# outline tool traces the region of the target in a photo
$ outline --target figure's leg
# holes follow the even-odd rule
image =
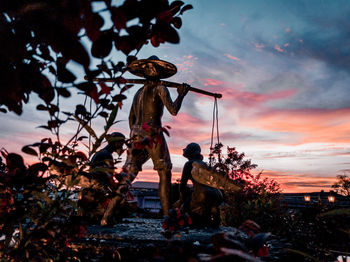
[[[150,149],[148,149],[149,154],[151,157],[154,165],[154,169],[157,170],[160,179],[159,184],[159,195],[163,211],[163,215],[168,216],[169,214],[170,205],[171,187],[171,176],[172,176],[171,172],[172,166],[168,149],[165,139],[162,133],[161,134],[162,142],[154,146]]]
[[[163,211],[163,215],[166,216],[170,215],[169,214],[170,203],[171,189],[171,170],[169,169],[161,169],[159,170],[158,171],[157,169],[160,180],[159,185],[159,195]]]
[[[194,192],[192,197],[191,206],[191,215],[193,215],[193,222],[198,224],[200,226],[207,226],[209,225],[214,226],[218,226],[220,221],[218,210],[218,206],[222,203],[223,199],[222,193],[217,189],[209,187],[199,184],[196,181],[194,184]]]

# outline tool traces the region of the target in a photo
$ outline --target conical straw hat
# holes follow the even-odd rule
[[[137,76],[149,79],[161,79],[168,78],[176,74],[177,70],[176,66],[174,64],[161,60],[156,56],[152,56],[147,59],[144,59],[136,60],[130,63],[127,68],[129,72]]]

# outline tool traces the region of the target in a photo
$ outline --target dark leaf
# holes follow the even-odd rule
[[[89,138],[86,136],[81,136],[76,140],[81,141],[84,139]]]
[[[36,109],[40,111],[47,111],[48,109],[49,108],[41,104],[40,104],[38,105],[37,105]]]
[[[89,159],[87,157],[83,152],[79,151],[78,152],[77,151],[75,155],[77,156],[77,157],[82,159],[86,161],[87,160]]]
[[[127,19],[125,14],[122,8],[112,7],[111,10],[112,20],[117,30],[119,30],[126,27]]]
[[[170,11],[166,10],[167,11],[164,11],[157,15],[156,20],[157,18],[157,24],[158,22],[168,24],[172,21],[173,17],[173,15]]]
[[[182,1],[174,1],[170,4],[169,9],[171,9],[178,6],[181,6],[185,3]]]
[[[100,28],[102,27],[104,23],[104,19],[98,14],[97,13],[93,13],[88,15],[87,16],[85,24],[86,35],[89,37],[92,42],[96,41],[98,37],[100,32]]]
[[[50,44],[54,51],[58,53],[61,52],[64,58],[71,59],[84,66],[88,67],[90,63],[90,59],[88,54],[79,39],[77,35],[69,30],[65,25],[58,23],[49,18],[41,17],[36,17],[37,23],[37,30],[38,36],[46,40]]]
[[[191,4],[187,4],[189,5],[186,5],[182,8],[180,13],[181,15],[186,11],[194,8],[193,7]]]
[[[30,155],[37,156],[38,156],[37,152],[32,148],[28,146],[24,146],[22,149],[22,153],[23,152]]]
[[[47,126],[42,125],[37,127],[38,128],[43,128],[51,131],[51,128]]]
[[[85,93],[93,99],[96,104],[100,103],[99,102],[99,96],[98,91],[96,85],[94,85],[93,89],[89,92]]]
[[[100,70],[102,69],[98,66],[96,66],[100,69],[90,71],[90,69],[86,74],[88,79],[91,79],[96,77],[104,70]]]
[[[104,82],[100,82],[99,84],[101,88],[101,92],[104,94],[110,94],[111,90],[111,87],[107,86]]]
[[[51,161],[52,159],[48,157],[43,157],[42,160],[44,162]]]
[[[179,11],[181,7],[184,3],[183,1],[175,1],[171,3],[169,9],[172,13],[174,15]]]
[[[128,97],[126,97],[126,96],[122,94],[118,94],[118,95],[113,96],[113,102],[120,102]]]
[[[123,61],[122,63],[121,61],[116,64],[118,65],[114,65],[113,68],[115,72],[117,72],[122,71],[125,65]]]
[[[121,89],[120,93],[123,93],[127,90],[134,86],[135,85],[126,85]]]
[[[110,100],[108,99],[103,98],[99,100],[99,103],[103,106],[101,107],[105,107],[109,104]]]
[[[78,89],[83,91],[86,92],[90,91],[92,89],[92,85],[94,85],[90,82],[83,82],[75,85]]]
[[[106,112],[100,112],[99,115],[105,118],[109,117],[108,116],[108,113]]]
[[[76,105],[75,114],[76,115],[80,115],[85,116],[87,115],[87,111],[84,105],[78,104],[80,105]]]
[[[54,113],[59,111],[59,107],[53,104],[51,104],[49,108],[49,111],[50,115],[54,115]]]
[[[58,120],[51,120],[49,121],[48,122],[48,127],[50,128],[54,128],[58,127],[60,123],[59,122]]]
[[[94,41],[91,49],[91,53],[94,57],[101,58],[108,56],[112,48],[112,45],[114,34],[112,30],[108,30],[101,32],[99,36],[96,41]]]
[[[32,164],[29,168],[29,171],[30,173],[35,172],[33,173],[38,173],[39,171],[44,172],[48,169],[47,165],[43,163],[34,163],[36,164]]]
[[[41,153],[43,153],[47,151],[47,149],[51,147],[49,143],[41,143],[39,147],[40,154]]]
[[[45,102],[49,104],[54,98],[55,96],[54,90],[49,80],[44,76],[42,76],[42,86],[40,86],[38,91],[39,97],[45,101]]]
[[[62,82],[65,83],[70,83],[75,81],[76,80],[76,76],[63,66],[57,64],[57,79]]]
[[[171,23],[173,24],[175,28],[180,29],[182,25],[182,21],[180,17],[174,17]]]
[[[113,124],[117,115],[118,111],[118,107],[116,106],[115,106],[110,114],[108,119],[107,122],[106,127],[105,125],[105,130],[108,130]]]
[[[127,36],[117,36],[114,40],[115,45],[116,49],[121,51],[126,55],[128,55],[131,51],[135,49],[135,45],[133,39],[129,35]]]
[[[65,88],[56,88],[57,93],[63,97],[66,97],[67,98],[71,96],[71,93]]]
[[[76,116],[74,116],[77,121],[82,125],[91,136],[97,140],[97,137],[95,132],[91,127],[86,124],[86,122]]]
[[[111,77],[112,77],[112,72],[105,63],[101,63],[103,64],[97,65],[97,66],[100,70],[106,73]]]
[[[73,114],[69,112],[62,111],[62,113],[68,116],[72,116]]]
[[[110,104],[108,104],[107,106],[103,107],[108,110],[113,110],[116,106],[112,103]]]
[[[179,43],[180,39],[178,34],[176,30],[173,27],[169,26],[165,28],[164,27],[164,31],[162,31],[162,36],[165,41],[176,44],[177,43]]]

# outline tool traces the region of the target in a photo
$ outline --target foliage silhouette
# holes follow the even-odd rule
[[[19,115],[23,113],[23,104],[28,103],[32,92],[37,93],[42,101],[35,108],[39,111],[47,111],[49,118],[47,123],[38,127],[49,130],[54,136],[43,138],[38,142],[21,148],[24,153],[38,157],[39,162],[28,167],[24,165],[22,156],[15,154],[10,154],[4,149],[0,150],[6,162],[0,165],[1,176],[0,187],[2,197],[0,201],[0,235],[6,235],[5,240],[0,241],[0,258],[7,260],[76,260],[80,254],[73,251],[70,244],[74,238],[84,236],[86,228],[76,216],[77,212],[76,202],[71,199],[74,195],[74,189],[82,177],[89,177],[89,158],[100,146],[112,125],[116,123],[116,116],[126,96],[122,94],[131,87],[123,78],[127,64],[136,59],[136,55],[143,46],[149,43],[156,47],[165,42],[179,43],[178,30],[182,23],[180,16],[193,7],[181,1],[156,0],[152,1],[142,0],[128,0],[118,6],[110,0],[60,0],[56,1],[31,0],[27,1],[0,1],[0,83],[1,89],[0,110],[3,114],[11,111]],[[73,92],[81,92],[96,102],[95,110],[87,107],[86,103],[77,105],[74,112],[61,111],[60,99],[70,97]],[[74,135],[66,141],[61,141],[60,130],[63,125],[73,121],[77,123],[78,127]],[[119,79],[111,86],[94,83],[91,79],[101,74]],[[106,123],[102,134],[97,134],[91,127],[91,120],[98,117],[104,118]],[[88,80],[82,82],[69,68],[73,61],[81,66]],[[109,57],[113,49],[125,55],[125,61],[116,61]],[[96,70],[89,69],[93,56],[101,61]],[[80,134],[84,130],[90,135],[89,142],[86,145],[87,136]],[[77,149],[82,146],[88,149],[89,155]],[[91,49],[87,49],[85,43],[92,41]]]
[[[28,103],[30,93],[35,91],[50,109],[55,97],[59,96],[68,97],[71,93],[66,89],[75,87],[83,91],[97,102],[103,93],[96,84],[89,82],[75,83],[76,77],[66,66],[70,61],[74,61],[82,66],[89,77],[93,77],[104,71],[110,75],[124,70],[124,63],[111,63],[113,71],[108,70],[104,62],[98,70],[89,70],[91,60],[88,51],[95,57],[103,59],[109,55],[114,47],[128,56],[133,50],[137,52],[150,41],[156,47],[165,42],[179,43],[179,36],[177,31],[181,26],[181,14],[193,6],[185,4],[181,1],[175,1],[169,4],[168,0],[140,1],[126,1],[119,6],[113,5],[111,0],[94,0],[48,1],[40,0],[38,1],[1,1],[0,6],[0,74],[2,93],[0,100],[1,112],[11,111],[21,115],[23,108],[23,103]],[[92,49],[87,51],[82,41],[92,41]],[[105,24],[111,24],[108,29],[103,29]],[[111,18],[111,23],[107,20],[108,14]],[[53,116],[55,112],[50,112]]]
[[[333,186],[331,187],[335,189],[337,193],[344,195],[348,197],[350,197],[350,177],[349,177],[346,175],[338,175],[337,177],[338,181],[332,185]]]

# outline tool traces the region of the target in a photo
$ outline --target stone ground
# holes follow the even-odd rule
[[[104,227],[97,225],[89,226],[86,239],[82,239],[76,243],[77,248],[106,247],[112,247],[117,248],[119,260],[126,261],[189,261],[203,261],[198,254],[208,254],[212,255],[218,252],[212,246],[211,236],[223,232],[236,235],[239,238],[247,238],[246,234],[232,227],[206,228],[197,229],[191,228],[185,228],[177,232],[168,240],[162,233],[162,219],[126,218],[120,223],[111,227]],[[270,252],[270,256],[262,261],[279,261],[282,248],[280,242],[275,239],[270,239],[267,244]],[[98,261],[102,260],[97,258],[91,260]]]
[[[126,243],[143,242],[168,242],[161,232],[163,232],[162,225],[162,219],[127,218],[124,218],[122,223],[109,227],[103,227],[98,225],[88,226],[88,239],[93,239],[100,240],[107,239]],[[210,239],[213,234],[224,232],[228,232],[238,234],[238,230],[232,227],[221,227],[217,228],[209,228],[199,229],[187,228],[180,231],[173,236],[171,240],[188,241],[197,242],[203,244],[210,243]]]

